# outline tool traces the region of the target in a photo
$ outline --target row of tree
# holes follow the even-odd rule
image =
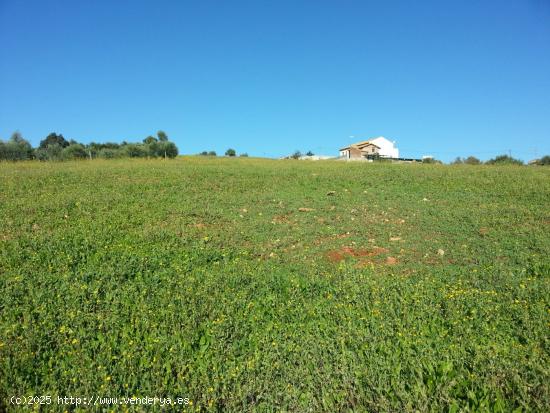
[[[489,165],[524,165],[524,162],[522,160],[514,158],[508,155],[499,155],[492,159],[486,161],[484,164]],[[451,164],[461,164],[480,165],[484,163],[474,156],[470,156],[466,158],[457,157]],[[531,164],[540,165],[550,165],[550,157],[548,155],[529,163]]]
[[[178,149],[174,142],[169,141],[168,137],[164,131],[157,131],[157,137],[151,136],[146,137],[141,143],[129,143],[125,141],[121,143],[100,143],[92,142],[88,144],[82,144],[72,139],[67,141],[61,134],[51,133],[35,148],[17,132],[13,133],[8,141],[0,141],[0,160],[9,160],[14,161],[35,159],[43,161],[50,160],[65,160],[91,158],[102,158],[106,159],[128,157],[157,158],[155,157],[173,158],[178,155]]]
[[[225,155],[229,157],[233,157],[237,156],[237,152],[234,149],[230,148],[226,150]],[[197,155],[204,156],[217,156],[217,153],[214,151],[204,151],[202,152]],[[238,156],[243,157],[248,157],[248,153],[242,153]]]

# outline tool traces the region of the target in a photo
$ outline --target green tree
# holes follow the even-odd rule
[[[210,156],[217,156],[217,153],[214,151],[209,151],[207,155]]]
[[[47,149],[50,145],[58,145],[62,148],[68,147],[70,143],[60,134],[58,135],[55,133],[50,133],[45,139],[40,142],[39,147],[39,148],[43,149]]]
[[[481,161],[477,158],[473,156],[468,156],[464,161],[465,164],[474,165],[480,165],[481,163]]]
[[[152,136],[149,136],[147,137],[143,140],[144,145],[145,144],[149,144],[157,142],[157,138],[156,138]]]
[[[160,130],[157,133],[158,140],[162,142],[164,142],[168,141],[168,137],[166,133],[164,131]]]
[[[307,152],[306,155],[307,156],[314,156],[314,154],[311,150]]]
[[[514,158],[508,155],[499,155],[494,158],[487,161],[486,164],[489,165],[523,165],[523,161]]]
[[[10,160],[14,161],[19,160],[24,160],[31,159],[33,152],[32,147],[29,142],[24,139],[19,132],[14,132],[10,138],[7,142],[0,141],[0,160]]]
[[[230,148],[225,152],[225,156],[234,157],[236,156],[236,151],[234,149]]]
[[[298,159],[302,157],[302,153],[298,150],[296,150],[291,156],[292,159]]]
[[[238,156],[243,157],[247,157],[250,156],[246,153],[242,153]]]
[[[460,157],[458,157],[451,163],[455,165],[462,164],[464,163],[464,160]]]
[[[157,143],[158,147],[157,152],[158,156],[171,158],[175,158],[178,154],[178,149],[176,145],[172,142],[168,141],[162,141]]]

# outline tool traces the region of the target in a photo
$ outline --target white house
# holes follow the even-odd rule
[[[347,159],[352,159],[371,158],[374,156],[378,156],[384,158],[399,158],[399,151],[395,144],[395,141],[391,141],[382,136],[359,142],[340,149],[340,157]]]

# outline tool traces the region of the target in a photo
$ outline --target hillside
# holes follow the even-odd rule
[[[459,409],[505,411],[519,408],[541,412],[550,405],[550,327],[550,169],[541,167],[406,165],[186,157],[169,160],[134,160],[0,163],[0,410],[16,408],[7,401],[12,395],[188,397],[188,411],[455,411]],[[57,412],[68,408],[54,403],[49,407]]]

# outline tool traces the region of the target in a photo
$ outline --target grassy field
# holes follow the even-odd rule
[[[8,400],[12,395],[188,397],[190,402],[176,411],[264,411],[325,412],[348,411],[545,411],[550,405],[550,168],[537,167],[441,166],[196,158],[169,160],[136,160],[0,164],[0,410],[17,410]],[[53,403],[41,411],[75,410]],[[144,411],[144,406],[117,406],[115,410]],[[83,411],[112,410],[110,406],[79,407]]]

